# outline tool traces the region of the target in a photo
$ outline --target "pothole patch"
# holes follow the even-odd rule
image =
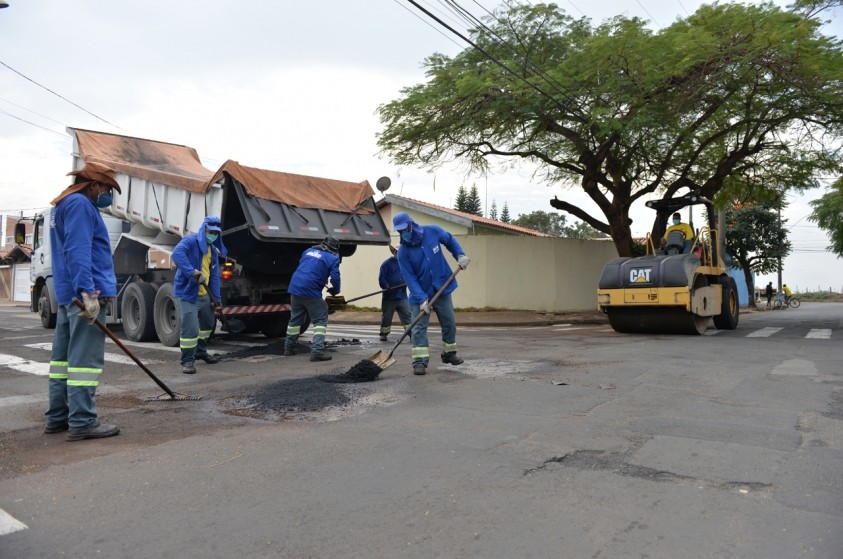
[[[375,386],[371,383],[363,384],[329,384],[313,378],[283,380],[255,388],[253,393],[225,398],[218,400],[225,414],[271,422],[290,421],[333,421],[356,415],[377,407],[396,403],[401,399],[391,388]]]
[[[438,364],[438,368],[470,375],[479,378],[492,378],[503,377],[513,375],[524,375],[532,372],[544,366],[542,362],[537,361],[519,360],[515,360],[509,361],[505,360],[485,359],[467,359],[463,364],[456,366],[442,364]]]

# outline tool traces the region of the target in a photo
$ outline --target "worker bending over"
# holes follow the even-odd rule
[[[310,356],[310,361],[327,361],[333,357],[324,353],[328,319],[328,306],[322,295],[322,291],[330,279],[328,291],[331,295],[337,295],[341,288],[339,248],[339,241],[332,236],[328,236],[319,245],[305,250],[292,277],[288,290],[291,295],[291,315],[288,325],[283,354],[288,357],[298,353],[297,343],[305,317],[309,315],[314,327]]]
[[[394,230],[400,234],[400,246],[396,256],[410,292],[410,304],[414,319],[420,313],[425,314],[412,329],[412,354],[413,374],[424,375],[429,361],[429,344],[427,331],[431,306],[429,301],[451,276],[451,270],[443,254],[442,245],[446,247],[464,271],[470,261],[455,238],[449,233],[437,225],[422,226],[414,222],[406,212],[400,212],[393,217]],[[464,361],[457,356],[456,333],[456,323],[451,294],[457,287],[457,282],[453,279],[432,306],[437,315],[441,327],[443,346],[441,357],[443,364],[461,365]]]

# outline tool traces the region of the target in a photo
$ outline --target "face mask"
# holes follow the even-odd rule
[[[673,219],[673,224],[676,225],[680,224],[680,219]]]
[[[215,233],[210,233],[206,232],[205,235],[206,240],[209,244],[213,244],[217,238],[219,236]]]
[[[109,207],[113,203],[113,198],[110,192],[106,193],[100,192],[95,202],[95,207],[102,209]]]
[[[401,239],[406,242],[410,242],[412,238],[412,231],[401,232],[400,237]]]

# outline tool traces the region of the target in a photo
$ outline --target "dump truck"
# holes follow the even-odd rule
[[[606,314],[613,329],[623,333],[639,333],[702,334],[712,323],[716,328],[729,330],[737,328],[739,317],[739,306],[737,288],[734,279],[728,275],[721,248],[718,243],[714,208],[711,201],[696,193],[680,197],[648,201],[646,205],[657,212],[652,235],[647,235],[645,255],[638,257],[618,257],[608,262],[603,269],[597,292],[598,309]],[[683,239],[677,239],[670,235],[665,244],[661,244],[669,216],[686,206],[703,204],[706,209],[707,225],[697,230],[694,239],[686,245]]]
[[[159,340],[166,346],[178,346],[181,324],[173,292],[174,269],[170,256],[177,243],[186,235],[197,231],[206,215],[221,216],[222,237],[229,253],[221,264],[222,312],[228,323],[237,322],[247,332],[260,332],[269,337],[284,337],[291,312],[288,286],[303,251],[331,235],[340,241],[340,258],[352,257],[358,245],[389,245],[389,232],[376,207],[374,193],[368,181],[356,182],[307,176],[255,168],[228,159],[215,173],[202,166],[197,151],[187,146],[82,129],[67,128],[73,140],[73,169],[81,169],[87,160],[101,163],[115,170],[122,192],[114,192],[114,200],[103,216],[111,234],[114,264],[118,280],[118,298],[107,307],[107,322],[120,322],[127,337],[135,341]],[[49,239],[50,209],[35,216],[31,298],[30,309],[39,313],[44,327],[55,327],[57,305],[52,281]]]

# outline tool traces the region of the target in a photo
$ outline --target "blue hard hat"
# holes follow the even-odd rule
[[[413,222],[409,215],[405,212],[400,212],[393,217],[393,229],[396,231],[401,231],[411,226]]]

